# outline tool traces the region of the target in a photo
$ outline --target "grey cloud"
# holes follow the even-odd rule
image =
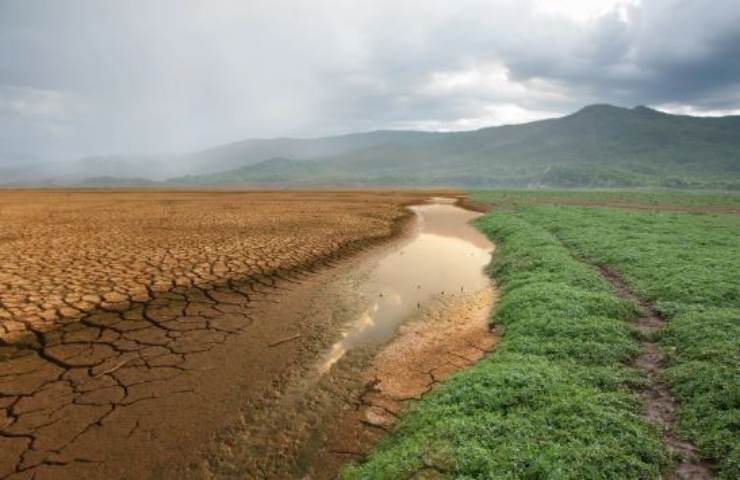
[[[96,0],[0,0],[0,163],[3,152],[32,153],[43,157],[125,152],[179,152],[248,137],[287,135],[313,136],[375,128],[459,125],[462,119],[481,117],[479,121],[508,122],[507,112],[520,110],[537,115],[566,113],[592,102],[667,104],[712,110],[740,109],[740,6],[736,0],[646,0],[585,22],[537,12],[533,2],[508,0],[425,0],[353,2],[327,0],[314,2],[251,0],[127,0],[101,2]],[[473,80],[434,89],[435,74],[472,74]],[[485,72],[506,70],[505,78]],[[36,92],[35,105],[28,99],[29,92]]]
[[[616,12],[605,15],[557,49],[521,47],[504,52],[513,75],[519,78],[544,77],[562,82],[572,89],[586,89],[606,101],[641,103],[686,103],[699,107],[718,108],[716,91],[731,95],[719,103],[725,108],[738,108],[737,92],[740,88],[740,30],[736,29],[740,22],[740,4],[733,0],[722,0],[711,2],[676,0],[651,0],[626,10],[624,17]]]

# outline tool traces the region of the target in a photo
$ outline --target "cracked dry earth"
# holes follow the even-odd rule
[[[407,212],[401,206],[418,199],[418,195],[388,192],[210,192],[0,191],[0,479],[61,478],[181,478],[174,465],[197,469],[187,463],[208,436],[232,420],[234,405],[248,397],[247,392],[279,386],[282,372],[304,359],[290,343],[271,349],[269,344],[292,326],[289,316],[266,313],[282,291],[299,284],[323,265],[395,234]]]

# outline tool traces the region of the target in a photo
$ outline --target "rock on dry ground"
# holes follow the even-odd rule
[[[137,414],[154,400],[167,399],[171,408],[185,408],[172,398],[190,393],[204,384],[188,380],[209,352],[235,334],[253,329],[260,322],[251,309],[255,300],[267,298],[281,285],[299,281],[317,267],[395,233],[407,212],[401,206],[419,198],[419,193],[365,192],[22,191],[0,190],[0,478],[80,478],[107,461],[115,448],[124,449],[126,439],[143,432],[144,425]],[[144,445],[162,433],[151,427],[134,445]],[[132,470],[120,470],[120,477],[130,475]]]

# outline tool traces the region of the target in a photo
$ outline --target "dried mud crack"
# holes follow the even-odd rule
[[[0,236],[12,238],[0,245],[0,479],[53,478],[161,478],[166,473],[151,466],[179,460],[212,428],[209,414],[216,419],[232,410],[238,390],[277,383],[298,354],[267,346],[289,327],[291,320],[262,315],[285,293],[335,261],[396,233],[400,221],[407,215],[401,207],[417,197],[391,193],[328,193],[144,192],[8,192],[0,193],[0,210],[3,214]],[[257,366],[259,357],[268,366]]]
[[[29,326],[35,336],[22,343],[3,347],[0,381],[0,394],[4,415],[0,437],[3,448],[2,478],[43,477],[44,470],[57,476],[59,468],[72,464],[102,462],[106,455],[97,447],[110,443],[115,436],[130,437],[141,425],[135,414],[124,413],[142,402],[193,392],[186,376],[198,368],[190,361],[193,354],[205,352],[224,342],[227,337],[248,328],[254,321],[248,310],[250,297],[265,287],[231,285],[210,290],[177,288],[170,292],[159,294],[145,304],[134,304],[123,312],[94,312],[72,323],[47,331],[36,330]]]
[[[659,428],[662,433],[664,442],[677,460],[666,477],[672,480],[703,480],[713,478],[712,465],[700,457],[695,446],[689,441],[679,438],[674,432],[674,417],[676,402],[667,383],[662,379],[662,372],[666,365],[666,355],[661,351],[657,342],[652,339],[654,333],[665,324],[666,320],[657,314],[650,303],[635,296],[617,273],[602,265],[598,267],[600,272],[613,286],[618,295],[635,303],[640,311],[640,316],[636,324],[643,338],[640,344],[640,352],[633,362],[634,366],[646,374],[647,380],[646,386],[639,391],[639,395],[645,407],[648,419]]]

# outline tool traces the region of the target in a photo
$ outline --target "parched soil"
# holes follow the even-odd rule
[[[674,432],[674,414],[676,407],[676,402],[667,384],[661,377],[662,370],[666,367],[666,356],[659,348],[657,343],[650,338],[651,334],[664,325],[666,321],[655,312],[649,302],[639,299],[631,292],[618,274],[604,266],[599,266],[599,270],[606,279],[610,281],[618,295],[635,303],[641,312],[636,325],[644,337],[640,345],[640,352],[634,360],[634,366],[644,372],[647,378],[646,386],[638,393],[645,407],[647,418],[659,428],[663,435],[663,441],[676,457],[676,462],[667,476],[669,480],[705,480],[713,478],[711,465],[699,456],[696,446],[686,440],[679,438]]]
[[[319,337],[290,339],[300,318],[273,307],[284,293],[301,284],[320,267],[397,233],[408,214],[403,205],[420,200],[421,193],[371,192],[210,192],[2,191],[0,199],[0,478],[182,478],[188,473],[175,469],[172,464],[197,473],[201,465],[182,461],[203,447],[201,440],[232,420],[236,402],[250,402],[248,392],[281,388],[286,371],[305,360],[306,351],[320,348],[326,341]]]
[[[157,294],[179,287],[201,287],[234,279],[252,278],[256,281],[279,277],[282,272],[303,270],[317,259],[330,257],[363,243],[389,237],[398,219],[408,214],[399,207],[419,196],[389,192],[368,193],[312,192],[278,193],[196,192],[108,192],[2,191],[0,195],[0,320],[0,341],[15,342],[33,330],[46,330],[55,325],[71,323],[96,309],[117,312],[126,310],[131,304],[148,302]]]

